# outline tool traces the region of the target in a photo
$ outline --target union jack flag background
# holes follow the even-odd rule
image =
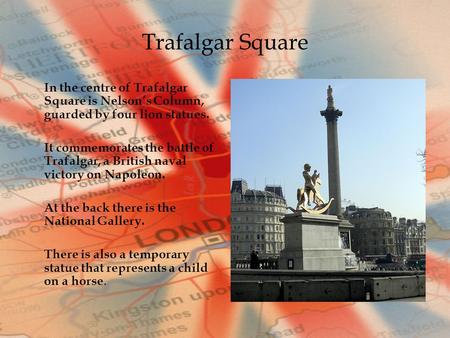
[[[450,87],[448,2],[442,1],[389,2],[348,0],[340,2],[324,1],[264,0],[223,1],[215,0],[77,0],[11,1],[0,1],[0,147],[1,151],[0,174],[0,336],[57,337],[447,337],[449,330],[450,275],[448,262],[450,231],[448,205],[450,182],[448,95]],[[427,83],[427,124],[426,173],[427,195],[427,302],[335,303],[230,303],[230,249],[230,79],[236,78],[425,78]],[[188,85],[187,97],[200,97],[209,118],[200,123],[187,120],[111,119],[104,122],[80,119],[44,121],[44,86],[65,82],[82,85],[108,84],[117,86],[127,82],[157,83]],[[186,153],[187,165],[181,168],[148,166],[146,170],[164,175],[163,181],[139,181],[47,179],[42,172],[48,169],[44,161],[45,144],[78,145],[144,144],[149,142],[198,143],[214,142],[214,152]],[[209,272],[175,273],[128,273],[121,277],[111,273],[100,274],[108,282],[103,287],[75,286],[44,286],[43,280],[56,275],[44,272],[44,266],[68,261],[45,259],[44,250],[49,248],[65,251],[189,251],[189,263],[208,262]],[[255,37],[307,37],[310,42],[308,51],[271,51],[260,57],[254,51],[234,49],[205,56],[198,52],[145,50],[141,34],[151,32],[167,37],[198,32],[212,38],[237,37],[243,30]],[[48,203],[72,203],[144,205],[163,201],[176,207],[176,213],[146,213],[140,216],[145,224],[137,228],[129,226],[52,226],[44,224],[44,210]],[[61,93],[54,96],[62,99],[77,97],[75,93]],[[134,170],[136,166],[116,166],[119,172]],[[166,158],[178,158],[182,153],[167,153]],[[111,258],[102,260],[105,265],[118,263]],[[161,112],[170,111],[172,106],[159,106]],[[138,95],[131,89],[125,97],[132,98]],[[70,276],[74,273],[61,271],[59,277]],[[139,260],[129,260],[126,265],[139,264]],[[89,278],[89,273],[79,273],[79,278]],[[132,112],[142,107],[125,107]],[[55,166],[57,173],[65,167]]]

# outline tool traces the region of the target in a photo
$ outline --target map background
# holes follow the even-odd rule
[[[55,1],[4,1],[0,3],[0,75],[0,132],[1,172],[0,279],[0,333],[4,335],[25,335],[31,337],[147,337],[160,330],[181,325],[187,330],[173,334],[185,337],[262,337],[269,336],[351,337],[443,337],[448,330],[449,270],[449,143],[448,102],[450,70],[447,59],[449,54],[449,4],[445,1],[232,1],[145,1],[139,0]],[[425,78],[427,89],[427,219],[428,227],[427,260],[427,301],[423,303],[399,302],[367,303],[229,303],[229,143],[230,115],[229,82],[231,78]],[[206,108],[211,118],[208,125],[151,126],[139,121],[108,121],[102,124],[85,121],[53,122],[43,128],[41,124],[43,82],[77,82],[81,84],[106,81],[115,82],[129,80],[187,82],[193,93],[205,95]],[[168,171],[165,183],[157,186],[143,182],[78,184],[44,181],[42,171],[43,142],[49,141],[67,143],[86,143],[90,132],[100,136],[95,142],[107,142],[101,134],[109,133],[111,142],[125,142],[134,136],[162,140],[214,140],[219,144],[214,158],[193,158],[186,170]],[[146,240],[157,240],[158,231],[167,231],[178,236],[169,242],[157,242],[156,250],[189,250],[192,258],[209,262],[210,273],[169,275],[137,274],[120,279],[110,278],[106,288],[46,288],[42,287],[43,247],[65,249],[140,249],[135,239],[137,234]],[[50,228],[43,226],[42,215],[44,202],[59,198],[75,201],[143,203],[148,200],[169,201],[177,205],[177,214],[145,219],[149,226],[140,233],[127,229],[89,229],[85,231],[70,227]],[[300,52],[270,52],[264,57],[236,50],[207,57],[194,53],[172,52],[150,53],[144,50],[136,37],[148,31],[174,35],[179,32],[208,34],[221,37],[247,32],[264,37],[303,36],[310,41],[308,50]],[[184,239],[178,226],[212,220],[222,230]],[[170,305],[138,313],[139,305],[168,300]],[[13,161],[21,161],[19,174],[5,172]],[[191,316],[175,319],[167,316],[188,311]]]

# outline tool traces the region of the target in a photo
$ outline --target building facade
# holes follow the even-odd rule
[[[358,208],[348,216],[349,221],[355,226],[352,235],[352,246],[353,250],[357,256],[365,258],[380,257],[389,254],[394,254],[395,250],[394,240],[395,236],[393,220],[391,213],[380,208]]]
[[[396,217],[393,218],[394,228],[394,232],[395,234],[394,239],[396,251],[396,255],[402,258],[406,258],[407,255],[406,250],[406,219],[401,217],[398,221]]]
[[[418,223],[416,219],[409,220],[409,218],[406,222],[405,241],[406,243],[405,248],[407,259],[410,261],[419,261],[425,258],[426,248],[426,232],[425,223]]]
[[[232,261],[244,260],[248,260],[253,249],[257,251],[260,259],[276,259],[279,255],[280,251],[284,248],[284,225],[281,221],[286,212],[286,201],[284,198],[282,188],[278,186],[266,186],[264,191],[249,189],[246,181],[242,179],[233,180],[231,191],[231,255]]]
[[[388,254],[392,255],[405,262],[410,260],[421,261],[425,259],[426,243],[426,232],[425,223],[421,223],[414,219],[399,218],[393,217],[390,212],[380,208],[358,208],[354,206],[348,206],[344,214],[355,227],[352,231],[352,247],[354,252],[361,258],[368,259],[386,256]]]

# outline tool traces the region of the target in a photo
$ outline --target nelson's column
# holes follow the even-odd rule
[[[326,110],[321,111],[321,116],[325,117],[327,125],[327,139],[328,161],[328,173],[329,197],[335,199],[330,208],[330,213],[339,217],[342,218],[341,202],[340,180],[339,157],[338,137],[337,124],[338,117],[342,116],[342,111],[335,109],[331,86],[329,84],[327,91],[327,106]]]
[[[279,269],[340,271],[358,269],[355,255],[351,250],[351,230],[353,226],[350,222],[342,217],[341,206],[337,121],[338,117],[342,116],[342,112],[334,108],[334,105],[331,86],[327,87],[327,110],[321,111],[321,115],[325,117],[327,122],[329,195],[328,203],[320,196],[320,174],[316,169],[311,176],[311,167],[308,163],[304,164],[303,177],[305,181],[304,187],[297,189],[297,198],[298,202],[297,209],[289,208],[293,213],[286,214],[281,220],[285,227],[285,248],[280,252],[279,263]],[[329,211],[328,215],[324,214]]]

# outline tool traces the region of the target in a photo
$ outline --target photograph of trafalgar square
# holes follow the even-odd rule
[[[426,251],[425,196],[425,81],[420,79],[339,79],[251,80],[231,80],[232,129],[231,134],[232,174],[231,193],[231,301],[425,301],[425,255]]]

